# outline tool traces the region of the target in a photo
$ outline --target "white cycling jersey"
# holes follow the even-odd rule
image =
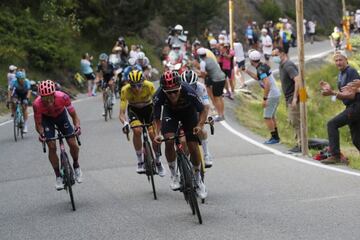
[[[210,105],[209,98],[205,85],[199,82],[196,82],[196,87],[195,89],[196,93],[201,100],[204,106],[205,105]]]

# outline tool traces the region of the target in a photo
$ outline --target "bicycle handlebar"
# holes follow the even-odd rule
[[[76,140],[79,146],[81,146],[81,142],[79,136],[80,135],[77,135],[74,133],[71,134],[58,136],[53,138],[50,138],[46,139],[43,143],[42,141],[43,148],[43,152],[46,153],[46,142],[47,142],[60,139],[61,138],[67,138],[75,136],[76,138]]]
[[[123,133],[126,134],[128,142],[129,140],[130,142],[129,131],[130,133],[130,128],[132,129],[136,128],[140,128],[149,127],[153,125],[154,124],[149,123],[151,124],[148,123],[147,124],[143,124],[135,126],[131,126],[127,125],[122,128]]]

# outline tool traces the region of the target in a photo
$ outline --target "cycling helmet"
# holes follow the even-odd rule
[[[163,73],[160,79],[160,84],[162,88],[162,89],[166,90],[175,89],[173,88],[178,88],[180,85],[180,77],[178,73],[176,72],[171,71],[167,71]]]
[[[141,60],[145,58],[145,54],[143,52],[139,52],[137,56],[137,59]]]
[[[17,69],[18,68],[14,65],[10,65],[9,68],[10,71],[13,71]]]
[[[55,92],[56,91],[55,84],[53,81],[49,80],[41,81],[38,87],[38,92],[40,95],[41,96],[46,96],[53,95]]]
[[[17,79],[25,79],[26,77],[26,76],[25,72],[21,71],[17,71],[15,75]]]
[[[136,58],[129,58],[128,62],[130,66],[134,66],[136,63]]]
[[[181,80],[184,82],[186,82],[191,85],[193,84],[197,84],[196,83],[198,79],[198,76],[194,71],[190,70],[187,70],[181,74]]]
[[[177,24],[174,28],[175,31],[183,31],[183,27],[182,26],[178,24],[178,26]]]
[[[129,74],[129,83],[132,85],[140,83],[142,83],[144,79],[142,71],[136,70],[132,70]]]
[[[99,56],[99,60],[102,61],[108,61],[108,55],[105,53],[101,53]]]

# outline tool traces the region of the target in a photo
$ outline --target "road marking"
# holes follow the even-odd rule
[[[284,153],[276,149],[267,146],[262,143],[260,143],[249,137],[239,132],[233,128],[225,121],[221,121],[220,123],[229,131],[235,135],[252,144],[256,146],[272,153],[279,156],[294,160],[298,162],[302,163],[329,170],[346,174],[356,176],[360,176],[360,173],[349,170],[342,169],[325,165],[324,165],[319,162],[314,162]]]

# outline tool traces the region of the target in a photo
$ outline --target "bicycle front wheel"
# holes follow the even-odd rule
[[[14,139],[16,143],[17,141],[17,130],[18,132],[17,123],[17,114],[15,111],[13,121],[13,127]]]
[[[154,158],[149,141],[144,143],[145,155],[145,164],[146,174],[150,179],[152,187],[154,199],[157,200],[156,187],[155,189],[154,174],[155,166],[154,162]]]
[[[74,174],[67,155],[64,151],[62,154],[61,152],[61,160],[63,171],[63,176],[65,187],[69,194],[73,211],[75,211],[76,210],[74,198],[72,188],[72,186],[75,182],[74,178]]]

